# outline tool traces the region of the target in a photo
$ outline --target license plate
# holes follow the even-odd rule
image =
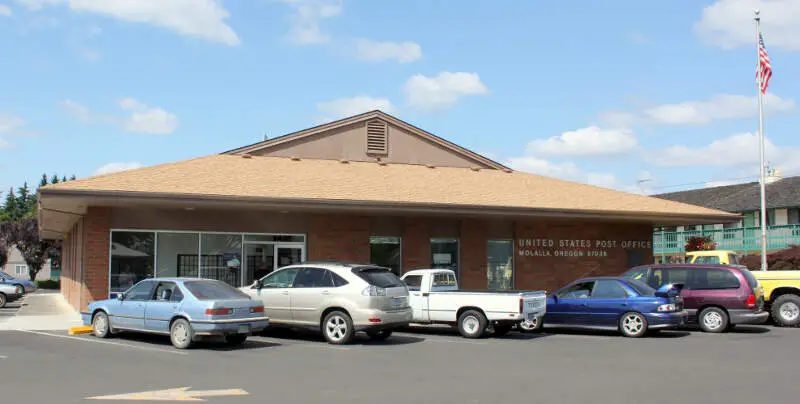
[[[243,334],[249,333],[250,331],[250,326],[248,325],[240,325],[238,328],[238,333]]]
[[[392,298],[391,303],[393,307],[398,307],[402,305],[404,300],[405,299],[399,298]]]

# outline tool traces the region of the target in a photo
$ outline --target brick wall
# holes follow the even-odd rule
[[[405,218],[403,221],[403,227],[401,237],[402,258],[401,256],[403,272],[414,269],[429,267],[431,263],[430,231],[428,221],[424,218]]]
[[[467,289],[487,289],[488,254],[488,246],[487,241],[488,237],[487,222],[471,219],[461,221],[460,232],[460,270],[460,287]]]
[[[307,236],[307,257],[309,261],[329,260],[364,263],[369,262],[370,256],[369,240],[370,232],[370,220],[366,217],[338,215],[316,215],[311,217],[309,232]]]
[[[84,220],[86,238],[85,243],[85,273],[83,277],[84,286],[80,305],[82,309],[86,307],[92,301],[108,298],[109,272],[110,223],[111,213],[110,208],[90,207]]]

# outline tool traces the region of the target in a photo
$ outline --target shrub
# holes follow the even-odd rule
[[[47,279],[49,280],[47,280],[37,281],[37,287],[41,289],[60,289],[60,281]]]
[[[792,245],[787,248],[767,254],[767,270],[796,270],[800,269],[800,246],[796,245]],[[748,269],[756,271],[761,269],[761,254],[755,254],[743,257],[740,264],[747,266]]]
[[[717,245],[710,236],[693,236],[688,239],[685,246],[685,251],[689,252],[692,251],[706,251],[715,249]]]

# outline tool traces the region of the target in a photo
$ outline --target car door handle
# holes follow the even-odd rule
[[[281,294],[283,295],[287,295],[290,293],[287,291],[282,291]]]
[[[324,291],[322,291],[321,294],[324,295],[330,295],[330,292],[326,290]]]

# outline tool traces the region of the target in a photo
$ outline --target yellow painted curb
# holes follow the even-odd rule
[[[83,334],[87,334],[92,332],[94,327],[90,326],[78,326],[76,327],[71,327],[68,332],[69,335]]]

